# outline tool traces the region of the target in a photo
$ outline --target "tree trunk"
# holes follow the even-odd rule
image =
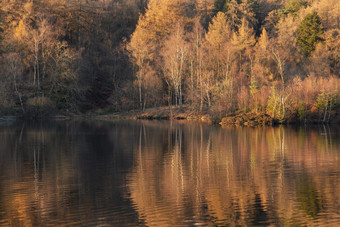
[[[144,98],[143,107],[142,111],[145,112],[146,104],[146,99],[147,101],[146,95],[145,93]]]
[[[142,104],[142,89],[141,80],[139,77],[138,81],[139,93],[139,98],[140,108],[143,109]]]
[[[172,110],[171,95],[172,95],[171,92],[171,88],[169,87],[168,89],[168,93],[169,97],[168,98],[168,102],[170,113],[170,118],[172,118]]]
[[[191,86],[191,94],[193,94],[194,88],[194,82],[193,78],[194,72],[193,60],[191,60],[190,65],[190,70],[191,74],[190,72]]]
[[[182,93],[181,84],[179,87],[179,103],[181,109],[182,107]]]
[[[328,106],[328,101],[327,99],[327,104],[326,105],[323,119],[323,123],[325,123],[327,114]]]
[[[38,57],[39,51],[39,44],[38,40],[35,40],[34,43],[34,50],[35,66],[35,72],[36,74],[34,79],[38,80],[37,81],[37,87],[39,91],[40,88],[40,77],[39,60],[39,55]]]
[[[176,88],[175,91],[175,104],[177,108],[178,105],[178,88]]]
[[[283,96],[281,98],[282,108],[283,114],[283,118],[285,118],[285,100]]]
[[[14,83],[14,87],[19,99],[21,107],[23,114],[25,114],[25,112],[21,96],[18,90],[16,82],[16,76],[17,75],[13,74]]]
[[[208,106],[210,110],[211,105],[211,101],[210,96],[208,89],[206,89],[207,98],[208,102]]]

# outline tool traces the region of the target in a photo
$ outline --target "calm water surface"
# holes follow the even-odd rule
[[[331,226],[340,225],[340,129],[323,126],[308,127],[226,128],[189,123],[162,121],[126,121],[113,123],[99,122],[48,122],[0,124],[0,226],[197,226],[224,226],[228,225],[253,226],[291,226]]]

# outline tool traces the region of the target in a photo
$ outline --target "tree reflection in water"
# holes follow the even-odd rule
[[[294,127],[224,128],[194,123],[163,121],[126,121],[122,122],[55,122],[0,125],[0,225],[9,226],[45,226],[49,225],[86,226],[122,225],[127,226],[145,225],[150,226],[181,226],[202,225],[215,226],[238,225],[242,226],[271,225],[335,225],[340,223],[338,209],[340,202],[340,158],[339,129],[325,126],[305,128]]]
[[[215,225],[240,225],[244,226],[255,225],[307,225],[319,223],[338,223],[339,217],[336,204],[339,200],[339,196],[335,192],[340,186],[336,176],[340,175],[339,162],[339,143],[335,138],[340,135],[338,130],[327,127],[306,128],[282,127],[254,128],[228,128],[222,129],[209,126],[172,123],[167,130],[168,135],[156,135],[147,130],[141,130],[141,137],[154,139],[139,140],[138,151],[138,157],[135,161],[135,166],[128,178],[130,195],[139,216],[146,224],[166,226],[202,224]]]

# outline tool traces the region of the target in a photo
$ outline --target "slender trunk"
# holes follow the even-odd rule
[[[200,93],[200,111],[204,110],[203,109],[203,89],[201,86]]]
[[[284,119],[285,117],[285,100],[283,96],[281,98],[282,105],[283,117]]]
[[[274,103],[272,115],[273,115],[273,119],[275,119],[276,105],[276,99],[275,97],[275,102]]]
[[[251,85],[253,85],[254,81],[253,66],[253,59],[249,54],[250,66],[250,74],[251,74],[250,76],[251,78],[250,77]]]
[[[182,75],[184,60],[185,55],[184,54],[185,50],[183,47],[181,50],[180,62],[179,77],[179,104],[181,108],[182,106],[182,92],[181,88],[182,84]]]
[[[146,102],[147,98],[146,97],[146,93],[144,96],[143,108],[142,110],[144,113],[146,106]]]
[[[220,61],[218,56],[217,63],[217,77],[219,80],[220,76]]]
[[[228,49],[227,54],[228,52],[227,57],[227,63],[226,67],[225,80],[227,81],[228,80],[230,68],[229,70],[230,66],[229,67],[230,58],[230,52]]]
[[[179,90],[179,104],[181,108],[182,106],[182,92],[181,85],[180,83]]]
[[[191,71],[190,75],[191,79],[190,77],[191,81],[191,92],[193,95],[194,85],[193,77],[194,71],[193,64],[193,60],[191,60],[190,65],[190,73]]]
[[[330,107],[328,113],[328,117],[327,122],[330,122],[331,114],[332,107],[332,103],[331,102]]]
[[[39,65],[39,61],[37,58],[37,87],[39,91],[40,89],[40,70]]]
[[[199,73],[199,78],[200,94],[200,110],[202,113],[203,107],[203,90],[202,77],[201,66],[201,62],[200,60]]]
[[[14,83],[14,87],[19,99],[21,107],[23,114],[25,114],[25,112],[21,96],[19,91],[18,90],[16,82],[16,76],[17,75],[13,74]]]
[[[239,72],[241,72],[242,66],[242,53],[240,50],[239,55]]]
[[[280,55],[273,50],[275,49],[272,49],[273,56],[274,56],[273,58],[277,65],[281,79],[283,88],[282,89],[284,92],[285,88],[284,73],[285,61],[281,59]]]
[[[36,71],[37,72],[36,68],[36,64],[34,64],[34,76],[33,80],[34,78],[33,82],[33,86],[35,86],[36,82],[36,73],[37,75]]]
[[[208,106],[210,110],[211,105],[211,101],[210,96],[208,89],[206,89],[206,93],[208,102]]]
[[[326,120],[327,113],[328,107],[328,101],[325,108],[325,110],[323,120],[323,124]]]
[[[139,93],[139,99],[140,107],[142,110],[142,89],[141,80],[139,77],[138,81]]]
[[[171,97],[172,93],[171,95],[171,89],[169,85],[168,92],[168,102],[170,113],[170,118],[172,118],[172,108]]]
[[[35,78],[37,81],[37,87],[39,91],[40,85],[40,77],[39,60],[39,55],[38,57],[39,51],[39,44],[38,40],[35,40],[34,45],[34,50],[35,66],[35,73],[34,84],[35,82]]]
[[[79,0],[79,8],[78,23],[78,48],[80,51],[81,43],[81,32],[80,17],[82,9],[81,1]]]

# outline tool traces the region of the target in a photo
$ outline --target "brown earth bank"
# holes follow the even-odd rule
[[[290,113],[283,119],[276,118],[265,112],[246,112],[248,113],[241,112],[237,112],[222,118],[219,124],[223,126],[224,125],[230,125],[249,126],[266,125],[289,124],[340,124],[340,114],[337,112],[332,113],[330,117],[325,120],[322,114],[314,113],[308,113],[302,118],[295,114]]]
[[[265,113],[255,113],[249,112],[251,113],[238,113],[222,118],[221,122],[219,124],[223,126],[224,125],[239,125],[248,126],[267,125],[273,125],[279,123],[279,121],[273,118],[267,114]]]
[[[288,113],[284,120],[273,117],[267,112],[260,112],[252,111],[248,112],[240,111],[228,114],[217,114],[206,110],[202,111],[194,110],[188,106],[184,105],[181,107],[174,107],[165,106],[161,107],[149,108],[144,111],[138,110],[134,110],[122,112],[115,112],[109,109],[103,109],[84,114],[78,113],[65,112],[58,115],[50,115],[41,118],[57,120],[86,119],[104,120],[108,121],[113,120],[119,120],[130,119],[139,120],[137,119],[146,120],[186,120],[202,122],[212,124],[218,124],[224,126],[246,126],[250,127],[266,125],[289,124],[340,124],[340,115],[339,111],[333,111],[327,120],[325,121],[322,113],[317,112],[307,111],[303,118],[299,117],[298,114]],[[0,116],[0,122],[13,121],[21,117],[9,116]]]
[[[181,107],[172,107],[171,109],[167,106],[161,107],[149,108],[144,111],[136,110],[118,113],[107,113],[107,111],[103,111],[91,114],[97,119],[105,120],[128,119],[159,120],[189,120],[205,122],[213,124],[219,124],[223,126],[230,125],[245,126],[249,126],[251,127],[265,125],[288,124],[340,124],[340,112],[333,112],[327,120],[328,121],[323,121],[323,115],[316,112],[307,112],[303,118],[299,117],[297,114],[289,113],[283,120],[276,117],[272,117],[268,112],[257,112],[253,111],[247,112],[239,111],[225,115],[219,115],[206,111],[197,111],[184,105]]]
[[[211,119],[210,115],[206,112],[202,112],[190,109],[186,106],[178,107],[172,106],[174,107],[164,106],[166,107],[161,107],[149,108],[144,111],[138,110],[134,110],[126,112],[116,113],[105,113],[105,111],[101,113],[97,113],[95,118],[104,120],[123,119],[130,119],[153,120],[195,120],[200,121],[207,122],[211,123]]]

